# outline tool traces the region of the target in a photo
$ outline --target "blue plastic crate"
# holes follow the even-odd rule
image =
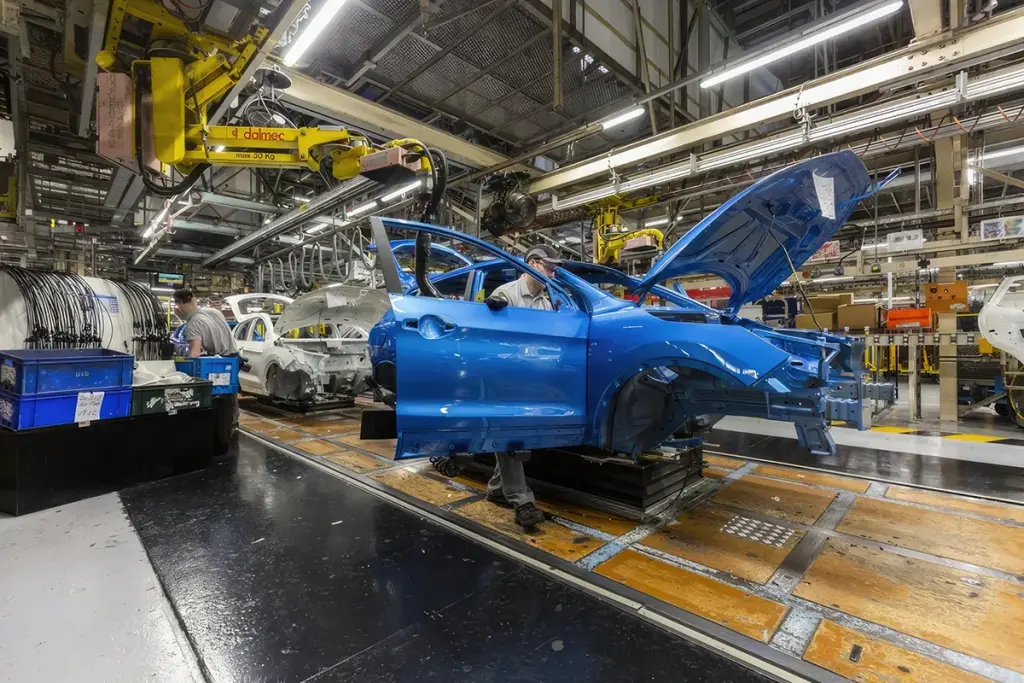
[[[106,349],[89,349],[35,350],[14,350],[0,351],[0,391],[18,395],[31,395],[91,390],[103,390],[132,386],[134,359],[132,355]]]
[[[20,430],[74,423],[80,392],[70,392],[20,396],[5,392],[0,392],[0,426],[14,430]],[[132,388],[119,388],[104,391],[100,406],[98,419],[107,419],[130,416],[132,401]]]
[[[213,395],[235,394],[239,392],[239,359],[235,357],[228,358],[220,357],[201,357],[197,358],[190,358],[176,361],[176,369],[191,376],[209,380],[213,383]]]

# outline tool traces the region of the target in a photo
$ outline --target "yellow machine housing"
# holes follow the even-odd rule
[[[96,58],[99,67],[109,70],[115,68],[123,22],[130,15],[153,25],[150,42],[157,40],[173,43],[179,52],[194,54],[194,59],[160,56],[137,60],[130,65],[135,104],[131,125],[136,126],[135,118],[151,110],[152,140],[135,144],[151,142],[154,158],[187,176],[201,165],[279,168],[306,168],[319,172],[321,161],[330,156],[333,176],[341,181],[364,173],[378,182],[397,174],[409,177],[431,171],[430,159],[424,146],[414,139],[394,140],[378,147],[365,137],[342,128],[281,128],[208,125],[208,109],[222,100],[232,90],[269,33],[262,25],[238,42],[220,36],[197,33],[155,0],[112,0],[103,49]],[[152,108],[137,106],[146,95],[152,97]],[[407,156],[389,154],[396,146],[406,152]]]
[[[626,243],[634,238],[651,237],[656,245],[656,249],[644,248],[642,253],[652,257],[664,249],[664,236],[661,231],[653,228],[632,230],[622,225],[619,215],[620,205],[616,204],[605,204],[599,208],[595,220],[594,258],[597,263],[608,265],[617,265],[621,264],[623,253],[626,249]]]

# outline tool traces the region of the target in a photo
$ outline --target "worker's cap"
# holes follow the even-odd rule
[[[527,253],[525,259],[528,262],[534,259],[538,259],[550,266],[563,266],[563,261],[559,256],[557,251],[549,245],[538,245],[530,249]]]

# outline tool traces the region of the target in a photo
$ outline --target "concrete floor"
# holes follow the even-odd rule
[[[17,518],[0,518],[0,682],[24,683],[68,681],[106,683],[147,681],[198,683],[204,680],[136,534],[125,515],[116,493]]]

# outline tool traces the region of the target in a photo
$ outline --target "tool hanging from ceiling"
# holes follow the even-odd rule
[[[152,194],[169,198],[189,189],[209,167],[226,166],[253,168],[307,168],[317,173],[325,166],[336,181],[362,175],[384,185],[407,184],[419,178],[425,214],[436,212],[438,152],[409,137],[377,145],[365,136],[341,127],[294,127],[282,113],[269,110],[262,123],[282,125],[210,125],[209,112],[232,92],[267,41],[270,31],[252,15],[244,32],[232,24],[233,37],[213,30],[198,16],[186,16],[178,3],[175,12],[156,0],[112,0],[102,47],[95,61],[105,72],[98,80],[100,92],[97,102],[100,152],[133,165]],[[260,75],[261,85],[278,91],[290,85],[285,75],[275,70]],[[130,27],[133,36],[142,36],[140,45],[121,38]],[[292,3],[283,3],[277,13],[284,17]],[[182,176],[177,182],[169,181],[172,168]]]

